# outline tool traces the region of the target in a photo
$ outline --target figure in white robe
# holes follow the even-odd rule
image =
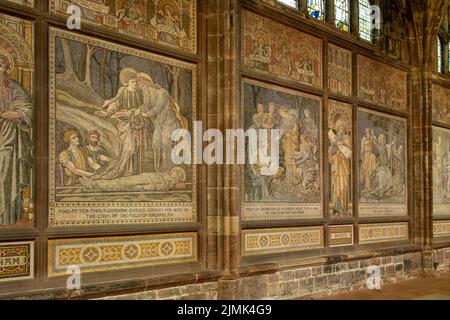
[[[167,90],[153,83],[152,79],[145,72],[138,75],[139,86],[143,89],[144,101],[143,105],[140,109],[140,116],[149,119],[154,125],[154,129],[151,141],[151,146],[154,158],[154,171],[161,172],[167,171],[174,167],[174,164],[171,157],[173,147],[172,136],[173,132],[178,129],[188,129],[188,120],[180,113],[180,109],[176,101],[172,98]]]
[[[32,106],[30,97],[20,85],[9,77],[8,72],[10,68],[10,63],[6,57],[0,56],[0,225],[14,225],[21,219],[22,203],[22,189],[30,184],[29,173],[31,158],[31,153],[32,145],[30,137],[30,133],[32,126]]]

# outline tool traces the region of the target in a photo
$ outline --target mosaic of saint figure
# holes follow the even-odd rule
[[[352,159],[351,116],[351,105],[346,109],[347,105],[341,105],[335,102],[333,103],[330,102],[331,106],[335,108],[330,110],[332,118],[330,122],[330,129],[328,133],[329,143],[329,159],[331,171],[330,178],[331,187],[330,204],[330,209],[333,215],[344,216],[352,215],[350,207],[351,203],[351,169]],[[337,109],[334,105],[337,105],[344,110]]]
[[[20,84],[10,78],[9,73],[11,70],[12,64],[8,57],[0,54],[0,174],[0,188],[2,195],[0,198],[0,225],[14,225],[21,217],[22,201],[21,188],[30,184],[29,169],[31,161],[31,151],[32,145],[30,135],[32,125],[33,113],[31,99],[29,95]]]

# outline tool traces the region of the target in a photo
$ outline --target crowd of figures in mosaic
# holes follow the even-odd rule
[[[435,216],[442,215],[448,215],[450,207],[450,130],[433,126],[433,194],[434,214]]]
[[[403,111],[407,111],[407,104],[408,100],[407,91],[407,73],[382,63],[377,62],[362,56],[358,56],[358,94],[360,99],[370,102],[384,105],[391,108]]]
[[[79,6],[82,12],[83,21],[104,26],[121,33],[135,37],[156,41],[168,45],[177,47],[181,49],[196,53],[196,0],[151,0],[147,1],[137,0],[49,0],[50,12],[67,17],[67,7],[72,4]]]
[[[321,191],[321,140],[320,136],[321,120],[321,101],[314,97],[274,86],[268,86],[246,80],[243,85],[243,107],[245,129],[279,129],[281,137],[279,155],[280,153],[280,166],[275,175],[268,176],[261,173],[264,165],[260,163],[245,165],[245,201],[250,204],[259,204],[261,211],[270,210],[270,203],[279,203],[276,207],[283,211],[283,203],[296,204],[299,215],[308,205],[312,215],[320,215]]]
[[[372,111],[361,109],[358,112],[359,164],[359,179],[358,183],[359,201],[360,205],[359,210],[359,216],[396,215],[407,215],[407,134],[406,121],[400,118],[395,117]]]
[[[33,167],[34,131],[34,114],[33,107],[34,87],[34,37],[33,24],[28,21],[6,15],[0,13],[0,226],[28,225],[32,224],[34,212]]]
[[[242,60],[244,67],[256,72],[274,76],[284,79],[298,82],[317,87],[322,87],[322,41],[309,35],[244,10],[242,13]]]

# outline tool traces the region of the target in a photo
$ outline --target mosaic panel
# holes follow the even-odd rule
[[[366,217],[393,216],[404,216],[408,214],[407,189],[408,191],[407,176],[408,169],[407,162],[407,127],[405,119],[361,108],[358,111],[358,170],[359,216]]]
[[[433,121],[440,122],[445,124],[450,125],[450,89],[438,85],[433,83],[432,88],[432,113]]]
[[[193,133],[192,125],[196,115],[196,67],[190,64],[62,30],[51,28],[50,33],[50,57],[49,94],[50,98],[49,153],[49,225],[65,227],[70,226],[142,224],[193,222],[196,218],[196,167],[188,164],[175,165],[171,157],[173,145],[172,135],[175,130],[186,129]],[[79,65],[85,66],[81,75],[76,70]]]
[[[185,51],[196,53],[197,21],[197,4],[196,0],[150,0],[146,1],[138,0],[49,0],[49,4],[50,12],[64,17],[68,17],[67,8],[71,5],[76,5],[81,10],[82,16],[82,24],[101,25],[113,31],[136,38],[154,41],[166,45]]]
[[[242,10],[242,60],[244,68],[260,73],[274,76],[283,79],[298,82],[320,88],[322,87],[322,41],[319,39],[245,10]]]
[[[242,101],[243,123],[245,130],[253,129],[258,130],[279,130],[281,140],[278,144],[279,161],[275,164],[273,159],[266,163],[261,160],[261,153],[255,163],[247,162],[243,169],[244,185],[242,190],[244,202],[243,209],[243,220],[249,221],[268,220],[284,220],[318,218],[323,217],[322,206],[321,182],[322,174],[321,162],[322,156],[321,147],[322,143],[321,132],[322,103],[320,98],[280,87],[249,80],[244,80],[242,84]],[[275,154],[276,141],[272,141],[272,136],[267,136],[269,154]],[[251,146],[247,143],[247,155],[252,152]],[[267,171],[274,170],[273,174]]]
[[[0,147],[0,233],[3,228],[14,227],[24,227],[32,225],[34,220],[34,169],[33,165],[34,135],[34,80],[35,76],[34,65],[34,26],[32,22],[0,13]]]
[[[395,68],[362,56],[358,56],[358,97],[362,100],[379,104],[398,110],[407,111],[408,107],[408,98],[407,73]]]
[[[328,49],[328,87],[331,92],[342,95],[347,96],[352,96],[352,52],[333,45],[329,44]]]

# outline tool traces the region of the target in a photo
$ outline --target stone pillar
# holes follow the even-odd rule
[[[351,23],[350,30],[351,34],[359,38],[359,1],[351,1],[350,4],[350,15]]]
[[[225,134],[227,129],[237,128],[239,124],[239,105],[238,101],[239,77],[237,64],[238,60],[238,43],[237,32],[240,23],[238,19],[238,0],[207,0],[207,70],[208,75],[207,84],[207,128],[215,128],[220,130]],[[211,165],[206,168],[207,172],[208,212],[207,211],[208,252],[216,252],[208,260],[208,267],[221,270],[224,276],[219,281],[219,299],[234,299],[237,295],[237,273],[239,265],[240,206],[239,165]]]
[[[335,26],[335,5],[334,0],[332,1],[326,1],[325,13],[326,17],[326,22],[332,25],[333,26]]]
[[[410,57],[413,68],[411,74],[411,80],[412,94],[410,98],[412,106],[413,141],[412,146],[414,197],[413,205],[414,217],[413,239],[415,244],[422,246],[423,256],[423,267],[425,271],[432,271],[433,267],[432,253],[433,245],[433,209],[432,205],[433,199],[432,158],[432,89],[431,82],[434,66],[434,44],[443,16],[448,4],[448,0],[440,2],[412,0],[406,3],[406,14],[411,14],[411,19],[408,19],[408,27],[411,56]]]

